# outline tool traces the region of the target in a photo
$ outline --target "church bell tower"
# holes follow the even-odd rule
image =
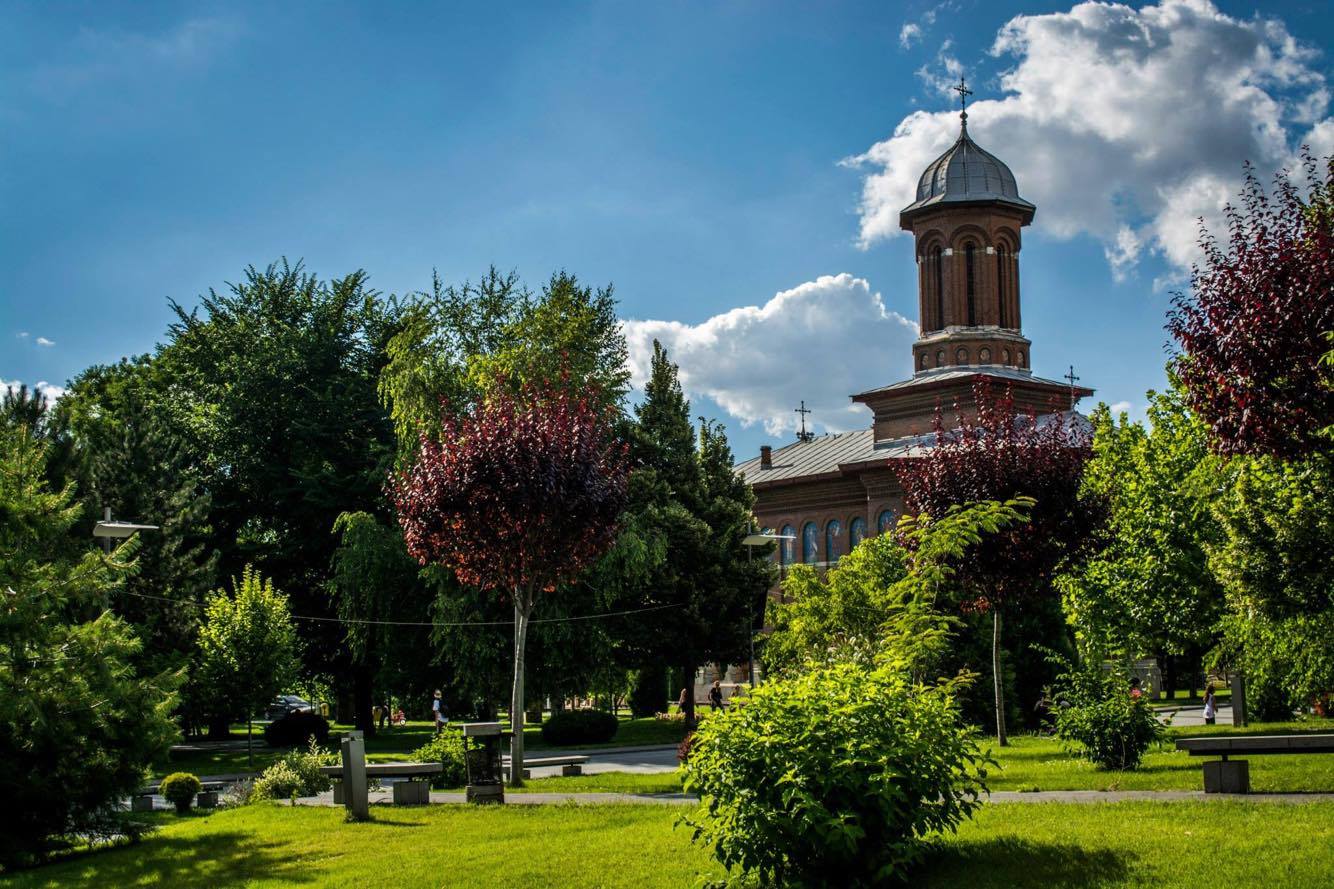
[[[914,235],[918,268],[920,336],[912,348],[915,374],[948,367],[1006,367],[1024,371],[1031,368],[1030,342],[1021,333],[1019,258],[1022,228],[1032,221],[1036,207],[1019,196],[1015,177],[1004,163],[978,146],[967,132],[966,97],[971,94],[962,80],[956,88],[961,99],[961,134],[950,148],[925,169],[920,178],[915,201],[900,212],[900,225]]]

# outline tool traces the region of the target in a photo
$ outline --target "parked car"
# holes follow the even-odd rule
[[[280,695],[266,707],[265,718],[271,721],[280,719],[290,713],[301,712],[314,712],[314,708],[311,703],[295,695]]]

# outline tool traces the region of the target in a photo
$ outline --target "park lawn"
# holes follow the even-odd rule
[[[579,776],[535,778],[527,780],[522,788],[506,788],[506,792],[553,793],[592,793],[609,792],[635,794],[653,794],[678,793],[682,791],[680,771],[657,773],[637,773],[612,771]]]
[[[214,889],[242,885],[250,887],[395,885],[407,889],[445,885],[576,887],[684,887],[719,871],[706,850],[690,845],[688,829],[675,827],[680,810],[655,805],[374,808],[370,824],[346,824],[341,809],[263,804],[204,815],[157,818],[165,826],[138,845],[76,854],[47,866],[1,878],[0,886],[22,889],[92,885]],[[1328,849],[1334,846],[1334,803],[1268,804],[1224,802],[1084,804],[988,804],[954,836],[936,839],[911,885],[936,889],[1047,889],[1156,887],[1160,889],[1194,889],[1203,883],[1222,886],[1281,886],[1287,889],[1315,889],[1329,886]]]
[[[1123,772],[1100,770],[1087,761],[1075,758],[1054,738],[1031,736],[1012,736],[1010,747],[996,747],[993,741],[983,742],[999,765],[988,768],[987,785],[992,791],[1035,790],[1202,790],[1202,764],[1207,758],[1190,756],[1173,748],[1174,737],[1161,746],[1149,749],[1138,769]],[[1334,792],[1334,754],[1307,754],[1303,755],[1248,756],[1252,792]],[[1180,729],[1180,736],[1203,734],[1192,729]]]

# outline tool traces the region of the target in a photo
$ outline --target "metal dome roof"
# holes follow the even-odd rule
[[[1004,163],[978,146],[967,133],[965,113],[962,117],[961,133],[955,143],[927,167],[920,177],[915,201],[901,211],[901,221],[904,225],[920,211],[948,204],[998,202],[1023,212],[1025,224],[1031,220],[1036,209],[1034,205],[1020,197],[1014,175]]]

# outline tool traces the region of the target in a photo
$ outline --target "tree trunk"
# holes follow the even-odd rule
[[[209,740],[226,740],[229,736],[229,719],[225,716],[213,716],[208,719],[207,736]]]
[[[692,664],[682,664],[683,688],[687,691],[685,714],[685,722],[687,730],[693,730],[696,725],[695,692],[695,686],[696,666]]]
[[[354,723],[357,729],[363,731],[364,737],[369,738],[374,736],[376,732],[376,727],[372,712],[374,707],[372,681],[372,671],[367,664],[362,663],[353,666],[354,702]]]
[[[514,787],[522,786],[523,782],[524,743],[523,736],[525,699],[524,686],[524,679],[526,636],[529,616],[526,608],[520,597],[520,591],[515,589],[515,600],[514,674],[510,706],[510,715],[512,730],[510,765],[510,785]]]
[[[1000,643],[1002,617],[998,608],[993,608],[993,639],[992,652],[995,708],[998,745],[1002,747],[1008,746],[1008,740],[1006,731],[1003,686],[1003,680],[1001,670],[1001,650]]]
[[[252,745],[253,739],[253,723],[252,718],[248,718],[247,723],[247,755],[248,767],[253,767],[253,749]]]

